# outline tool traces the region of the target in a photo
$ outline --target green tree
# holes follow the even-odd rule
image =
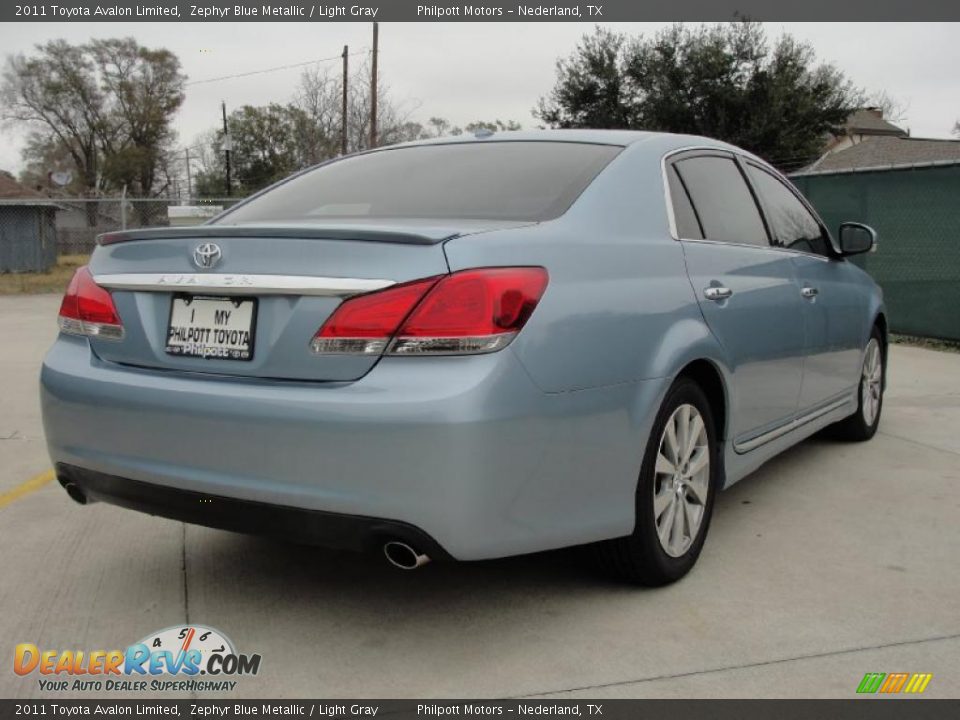
[[[303,74],[296,94],[290,103],[256,107],[246,106],[228,115],[228,125],[231,136],[232,191],[234,195],[250,194],[294,172],[338,156],[341,149],[342,115],[342,77],[319,67]],[[379,146],[409,141],[463,133],[464,129],[453,125],[445,118],[431,117],[426,126],[409,118],[408,113],[392,99],[386,87],[381,87],[378,96]],[[191,149],[200,167],[193,175],[193,191],[197,197],[224,197],[226,193],[222,129],[210,129],[197,138]],[[370,105],[369,69],[361,63],[348,87],[347,152],[357,152],[367,149],[369,142]],[[488,129],[495,131],[520,129],[518,122],[479,121],[466,125],[466,132]]]
[[[0,118],[32,131],[23,157],[33,172],[45,174],[39,164],[53,160],[70,165],[46,168],[73,172],[80,190],[94,197],[106,191],[119,191],[125,184],[131,194],[146,196],[156,192],[158,180],[164,176],[165,156],[174,139],[172,122],[182,103],[185,76],[181,74],[179,60],[169,50],[144,48],[131,38],[93,41],[75,46],[61,39],[37,45],[33,54],[8,56],[0,85]],[[95,215],[95,204],[89,204],[89,211]]]
[[[291,106],[274,103],[266,106],[244,106],[232,112],[227,119],[232,142],[231,158],[233,194],[243,196],[268,186],[302,167],[298,153],[298,124],[301,120],[298,110]],[[212,138],[212,149],[204,168],[195,175],[195,194],[202,197],[225,196],[225,175],[222,131],[217,131]],[[205,137],[206,143],[211,141],[209,132]]]
[[[85,192],[85,183],[75,170],[76,165],[67,148],[57,137],[48,132],[35,131],[28,134],[23,154],[26,161],[18,180],[26,186],[41,190],[52,187],[56,188],[65,195],[82,196]],[[70,178],[65,187],[52,182],[51,175],[57,171]]]
[[[221,129],[211,128],[196,137],[190,151],[193,161],[191,165],[193,176],[192,194],[200,198],[224,198],[228,196],[225,179],[225,159],[223,149],[223,134]],[[235,191],[229,194],[238,195]]]
[[[651,37],[633,37],[600,28],[583,38],[573,54],[557,63],[557,81],[550,95],[540,100],[534,114],[551,127],[571,128],[582,127],[636,129],[704,135],[737,144],[787,169],[804,164],[818,156],[828,133],[837,130],[863,99],[863,94],[833,66],[818,63],[812,47],[785,34],[770,45],[760,24],[747,22],[692,27],[677,24]]]
[[[46,155],[51,155],[50,142],[57,143],[72,163],[81,185],[88,194],[95,194],[102,186],[102,156],[100,139],[111,131],[111,123],[105,111],[105,96],[97,80],[94,63],[85,47],[71,45],[62,39],[36,45],[36,54],[29,58],[21,54],[8,57],[0,88],[3,121],[20,127],[35,128],[38,134],[32,136],[30,146]]]
[[[131,38],[92,41],[88,48],[97,67],[103,91],[110,100],[112,128],[100,137],[105,153],[105,172],[114,187],[127,186],[130,193],[144,198],[153,192],[165,155],[172,147],[175,138],[172,123],[183,101],[185,76],[181,75],[179,59],[168,50],[143,48]]]

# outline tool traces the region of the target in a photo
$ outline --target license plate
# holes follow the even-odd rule
[[[175,296],[172,300],[171,310],[167,333],[166,352],[171,355],[211,359],[219,359],[247,361],[252,359],[257,302],[256,298],[230,298],[191,296]]]

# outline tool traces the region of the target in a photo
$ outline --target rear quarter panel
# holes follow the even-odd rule
[[[660,162],[664,149],[656,143],[641,142],[626,148],[591,184],[566,214],[555,220],[524,229],[474,235],[447,241],[445,248],[451,269],[504,265],[542,265],[549,271],[550,283],[534,315],[511,346],[535,382],[544,392],[565,392],[672,376],[688,362],[703,356],[725,369],[724,358],[703,320],[687,277],[682,247],[670,237]]]

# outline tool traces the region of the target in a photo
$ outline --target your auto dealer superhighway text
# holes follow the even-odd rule
[[[190,16],[203,19],[222,19],[230,17],[240,18],[257,17],[283,17],[322,18],[352,17],[368,19],[375,19],[380,8],[360,5],[263,5],[259,7],[238,5],[230,6],[214,6],[190,5]]]

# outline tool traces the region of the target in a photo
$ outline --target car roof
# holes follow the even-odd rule
[[[536,129],[530,130],[465,133],[415,141],[384,147],[405,147],[423,145],[513,141],[543,141],[605,144],[625,147],[642,143],[652,143],[667,148],[693,146],[701,147],[705,146],[737,151],[743,153],[743,150],[718,140],[700,136],[661,132],[603,129]]]

